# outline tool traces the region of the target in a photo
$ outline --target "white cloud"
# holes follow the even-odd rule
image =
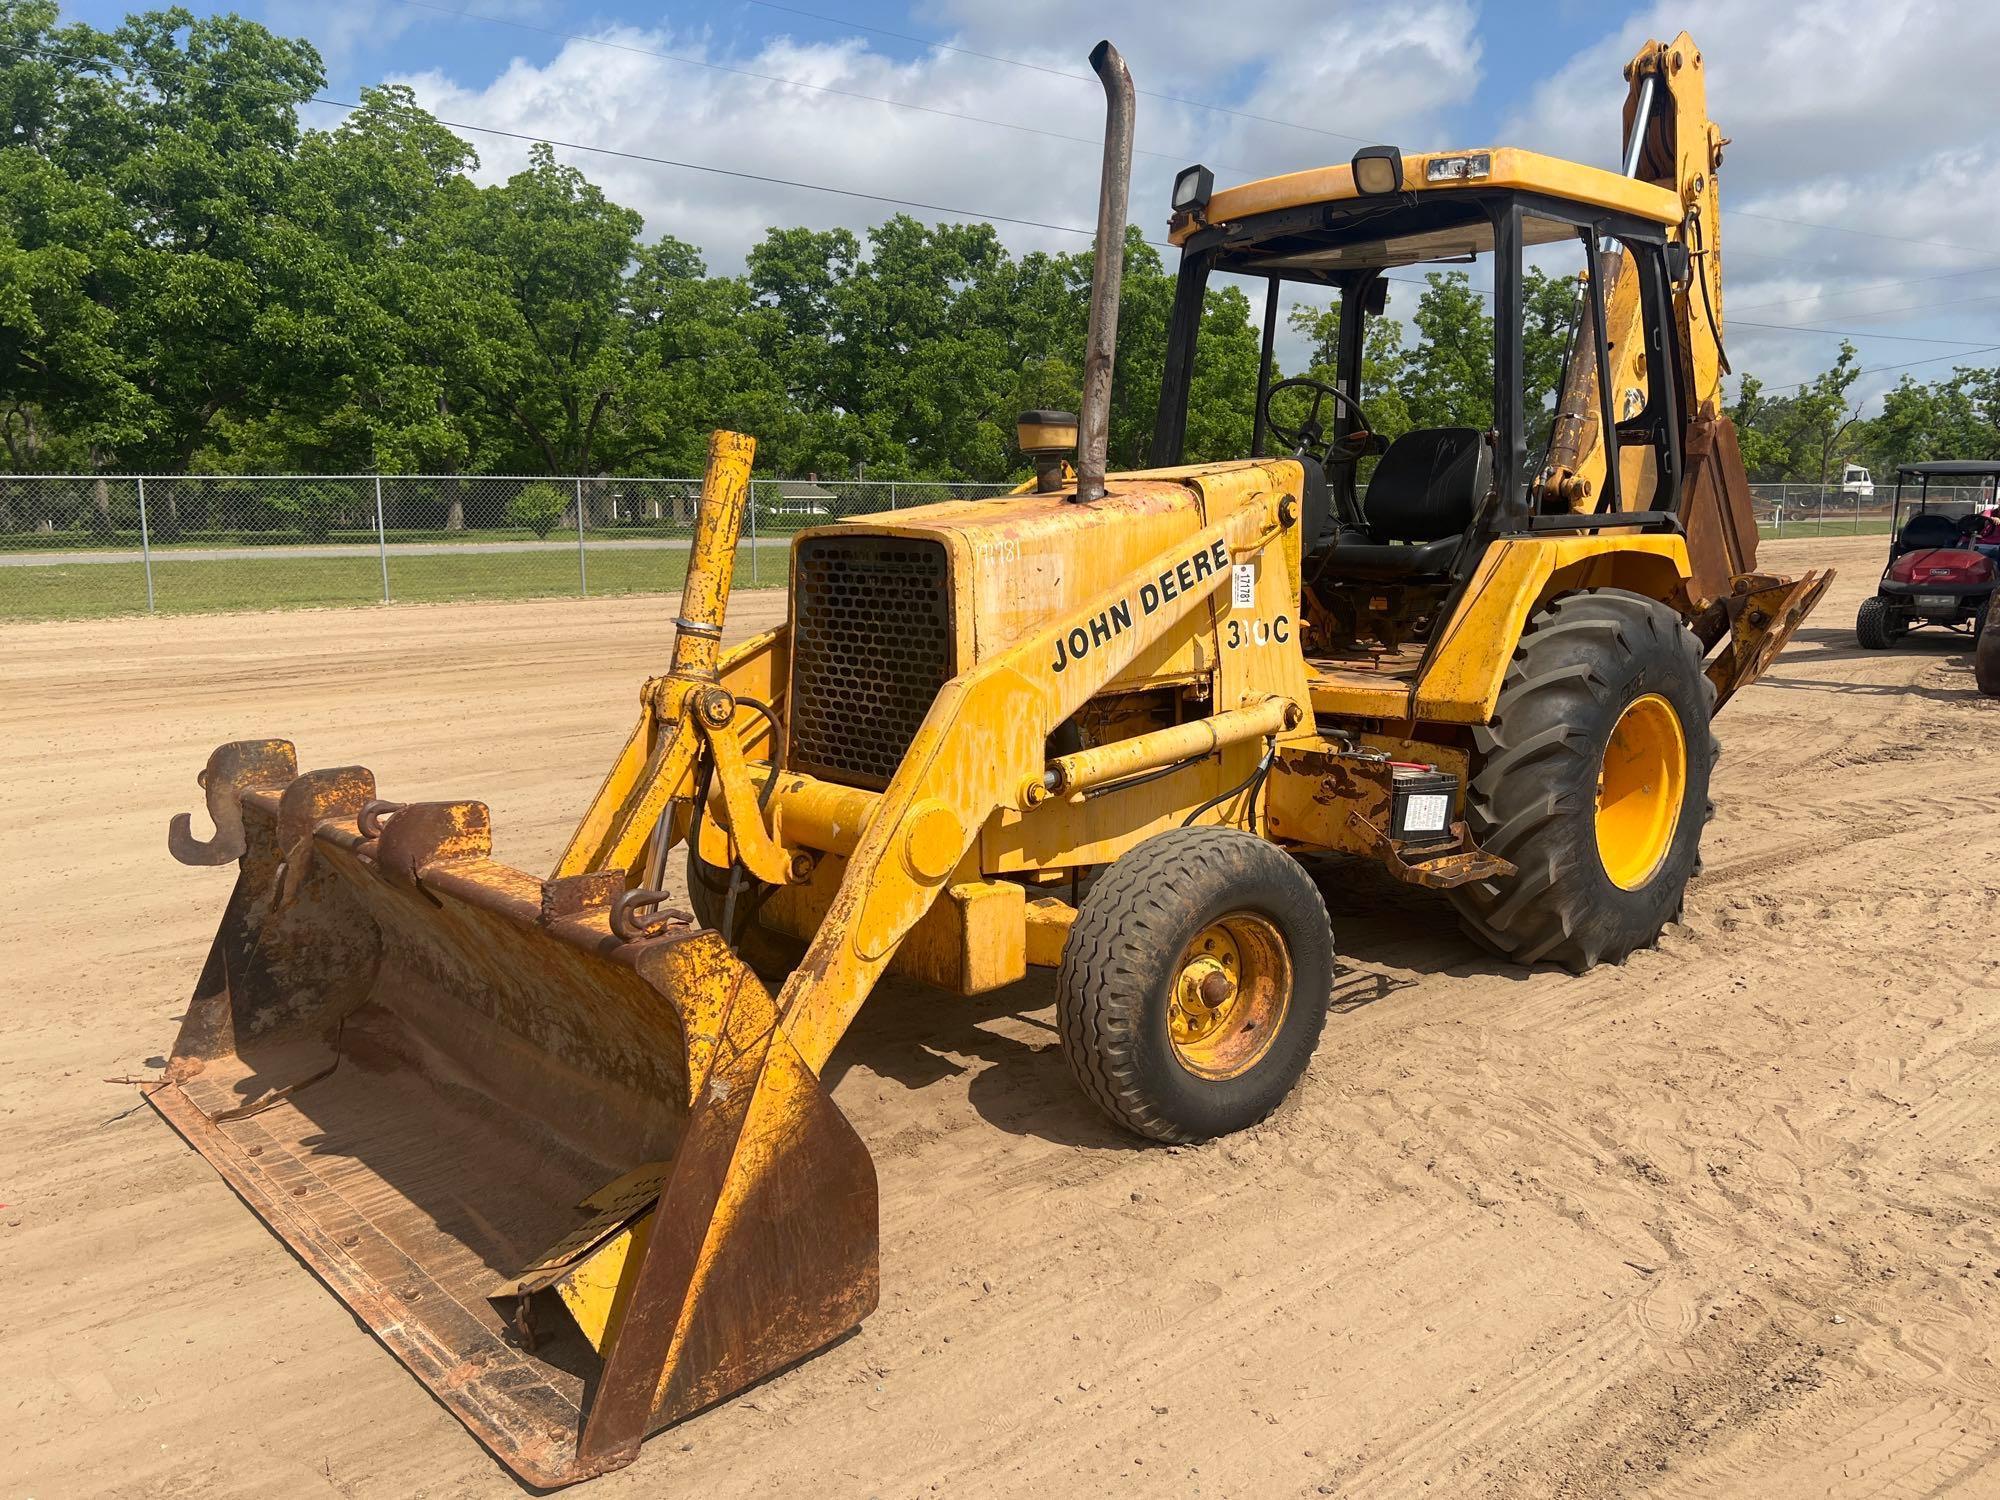
[[[1111,35],[1128,57],[1140,94],[1134,219],[1160,238],[1172,169],[1201,159],[1226,182],[1345,159],[1361,136],[1417,147],[1447,143],[1484,81],[1475,0],[1432,0],[1393,9],[1316,0],[1241,0],[1227,8],[1115,0],[1084,8],[1064,0],[930,0],[912,26],[969,49],[1021,59],[1027,68],[937,49],[901,61],[902,44],[770,38],[745,50],[691,29],[607,27],[539,65],[517,61],[490,82],[436,70],[407,80],[441,116],[536,135],[1082,229],[1093,223],[1103,103],[1084,59],[1098,36]],[[1688,28],[1703,46],[1712,112],[1733,141],[1723,173],[1726,255],[1734,362],[1777,385],[1812,374],[1830,360],[1839,338],[1749,328],[1754,321],[2000,341],[2000,286],[2000,274],[1923,279],[2000,262],[1999,207],[2000,136],[1986,76],[2000,44],[2000,6],[1932,0],[1820,0],[1789,6],[1663,1],[1532,82],[1515,113],[1492,137],[1610,166],[1616,162],[1622,64],[1644,39]],[[862,232],[896,206],[584,153],[566,154],[614,197],[644,213],[649,236],[668,232],[701,245],[713,269],[731,271],[770,225],[844,225]],[[932,114],[671,61],[655,52],[925,106]],[[1861,340],[1865,365],[1951,355],[1955,345]],[[1014,250],[1081,248],[1085,236],[1002,224],[1000,235]],[[527,146],[474,135],[489,180],[520,169]],[[1870,231],[1862,235],[1786,225],[1789,219]],[[1012,122],[1011,131],[951,114]],[[1949,357],[1914,374],[1946,373]],[[1227,104],[1231,114],[1176,101]]]
[[[1055,71],[1038,72],[944,51],[901,62],[857,39],[813,44],[775,36],[751,54],[728,52],[697,32],[613,27],[568,44],[545,66],[519,60],[484,85],[435,70],[402,79],[441,117],[561,140],[934,204],[950,209],[1088,228],[1094,221],[1103,102],[1085,59],[1095,36],[1050,40],[1057,28],[1026,24],[992,47]],[[1301,2],[1285,49],[1268,46],[1269,29],[1233,22],[1221,30],[1261,37],[1225,47],[1237,84],[1230,102],[1246,113],[1327,122],[1352,112],[1393,133],[1420,134],[1438,112],[1464,102],[1478,82],[1477,48],[1428,38],[1470,36],[1472,16],[1466,0],[1431,0],[1388,28],[1321,16]],[[646,218],[648,235],[671,233],[701,245],[714,269],[732,270],[769,225],[846,225],[859,231],[897,211],[896,206],[581,152],[561,153]],[[1212,163],[1224,182],[1344,159],[1353,143],[1146,95],[1140,101],[1133,219],[1162,237],[1167,190],[1174,167],[1198,159]],[[1151,9],[1132,4],[1129,15],[1091,18],[1121,40],[1141,88],[1169,94],[1191,88],[1183,72],[1203,26],[1156,26]],[[526,162],[526,145],[473,134],[488,180],[500,179]],[[1079,249],[1086,237],[1017,225],[998,226],[1013,249]],[[656,55],[666,52],[741,71],[732,74]],[[919,103],[925,110],[886,106],[855,94]],[[820,92],[745,75],[818,84]],[[1007,122],[1028,129],[1005,129],[952,115]]]
[[[1724,315],[1744,314],[1730,341],[1734,363],[1776,385],[1804,378],[1829,364],[1839,337],[1752,329],[1749,321],[1890,332],[1912,340],[1857,339],[1865,366],[1947,356],[1910,372],[1921,380],[1949,373],[1953,345],[1915,343],[1917,337],[2000,341],[2000,302],[1907,310],[2000,290],[2000,275],[1936,276],[2000,263],[2000,196],[1991,187],[2000,164],[2000,132],[1992,105],[1991,58],[2000,48],[2000,5],[1934,0],[1821,0],[1799,5],[1749,5],[1721,0],[1666,0],[1571,59],[1538,87],[1503,133],[1526,146],[1615,166],[1621,67],[1648,37],[1666,40],[1685,27],[1702,47],[1711,115],[1732,140],[1721,176],[1725,213],[1722,244],[1729,293]],[[1871,395],[1893,384],[1901,372],[1886,372],[1865,382]],[[1909,285],[1857,292],[1852,289],[1895,280]]]

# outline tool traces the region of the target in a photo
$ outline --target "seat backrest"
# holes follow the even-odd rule
[[[1958,543],[1962,535],[1959,523],[1952,518],[1938,513],[1924,512],[1913,516],[1904,524],[1898,535],[1896,545],[1899,553],[1918,549],[1952,547]]]
[[[1380,459],[1368,485],[1363,508],[1370,532],[1380,541],[1427,542],[1466,532],[1490,483],[1490,459],[1482,432],[1474,427],[1415,429],[1395,439]]]

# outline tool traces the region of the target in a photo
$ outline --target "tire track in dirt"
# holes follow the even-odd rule
[[[1768,547],[1766,566],[1849,568],[1777,670],[1727,709],[1707,870],[1661,947],[1585,977],[1505,969],[1457,934],[1443,901],[1333,861],[1317,869],[1343,950],[1339,1002],[1299,1094],[1258,1131],[1194,1150],[1134,1150],[1079,1102],[1051,1034],[1044,982],[965,1004],[888,985],[828,1069],[834,1098],[874,1151],[882,1187],[883,1306],[853,1338],[665,1435],[590,1493],[997,1495],[1057,1493],[1533,1497],[2000,1493],[1992,1330],[2000,1316],[2000,1005],[1989,962],[2000,921],[2000,797],[1987,782],[1998,706],[1968,697],[1962,651],[1855,652],[1849,624],[1880,550],[1866,541]],[[491,802],[507,859],[542,868],[628,725],[639,676],[663,650],[670,600],[613,601],[0,629],[0,859],[35,874],[31,898],[0,915],[17,992],[0,1095],[0,1276],[35,1291],[35,1317],[0,1324],[0,1399],[25,1436],[0,1459],[0,1491],[60,1495],[518,1495],[498,1468],[164,1129],[103,1079],[166,1047],[227,882],[172,866],[159,841],[210,744],[229,733],[289,730],[309,763],[372,763],[388,795],[471,793]],[[771,598],[732,610],[738,631],[776,615]]]

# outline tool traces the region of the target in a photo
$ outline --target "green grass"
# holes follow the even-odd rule
[[[155,609],[162,615],[381,604],[382,583],[379,559],[371,553],[349,558],[280,559],[249,556],[221,561],[179,561],[156,556],[153,567]],[[568,551],[389,557],[391,597],[400,603],[576,597],[579,592],[577,557]],[[140,563],[0,567],[0,619],[84,619],[146,612],[145,571]],[[585,559],[591,596],[662,592],[680,588],[689,554],[683,549],[592,549]],[[760,542],[755,573],[748,543],[738,548],[735,579],[738,587],[779,585],[784,579],[787,546]]]
[[[1759,526],[1760,536],[1765,539],[1796,539],[1820,536],[1886,536],[1891,528],[1887,517],[1853,519],[1828,517],[1823,523],[1811,513],[1787,518],[1782,528],[1766,523]]]
[[[378,554],[359,550],[354,557],[291,559],[263,557],[247,548],[243,556],[219,561],[180,561],[164,550],[154,557],[155,611],[166,615],[380,604],[382,591]],[[508,600],[578,596],[576,554],[568,549],[553,551],[390,556],[391,599],[400,603]],[[0,567],[0,620],[87,619],[146,613],[145,573],[137,562]],[[688,553],[683,549],[590,549],[587,556],[589,591],[592,596],[673,591],[683,582]],[[1887,518],[1818,520],[1810,516],[1787,520],[1781,535],[1786,539],[1887,534]],[[782,584],[789,544],[782,539],[759,542],[758,570],[753,580],[749,543],[738,548],[737,586]],[[1780,538],[1779,529],[1765,524],[1759,532],[1766,539]]]
[[[314,537],[295,530],[205,529],[189,528],[167,538],[155,532],[149,539],[152,552],[168,554],[178,549],[352,546],[373,549],[379,545],[375,530],[341,528]],[[0,552],[28,553],[142,550],[142,538],[136,526],[120,526],[108,533],[92,530],[66,530],[47,533],[10,531],[0,533]],[[440,527],[391,527],[385,533],[386,544],[413,543],[474,546],[484,543],[544,542],[575,547],[575,529],[559,525],[544,538],[525,528],[496,526],[451,530]],[[690,540],[692,519],[589,527],[586,543],[628,540]],[[761,539],[787,537],[810,526],[832,521],[836,516],[773,516],[759,512],[756,525]]]

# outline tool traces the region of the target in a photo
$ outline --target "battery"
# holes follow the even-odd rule
[[[1415,845],[1449,842],[1452,838],[1452,813],[1459,790],[1458,778],[1450,773],[1431,768],[1397,766],[1393,774],[1391,838],[1406,844]]]

